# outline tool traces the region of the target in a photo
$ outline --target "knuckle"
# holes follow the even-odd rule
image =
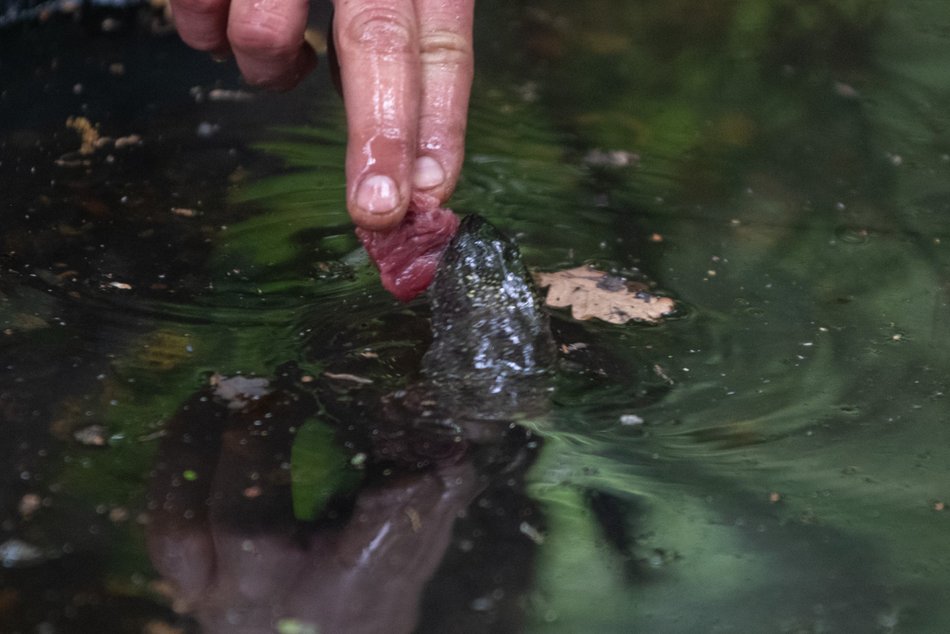
[[[423,63],[442,64],[447,64],[455,66],[463,66],[471,63],[473,58],[473,50],[471,41],[459,33],[447,30],[438,30],[421,35],[420,41],[420,53]]]
[[[372,7],[364,9],[353,15],[343,27],[341,47],[356,50],[360,49],[383,54],[407,54],[413,52],[416,42],[415,29],[411,19],[402,13],[383,8]]]

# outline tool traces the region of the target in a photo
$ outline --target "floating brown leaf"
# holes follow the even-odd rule
[[[88,118],[81,116],[71,117],[67,117],[66,126],[76,131],[80,135],[82,143],[78,153],[84,156],[93,154],[100,139],[97,125],[92,124]]]
[[[577,320],[596,318],[615,324],[622,324],[631,320],[655,323],[673,311],[676,305],[672,299],[651,294],[620,277],[586,266],[582,266],[567,270],[537,274],[538,286],[548,287],[545,304],[552,307],[572,307],[571,315]]]

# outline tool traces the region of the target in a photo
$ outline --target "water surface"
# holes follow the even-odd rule
[[[343,206],[343,108],[322,75],[287,96],[255,95],[243,89],[232,66],[213,64],[183,47],[145,12],[102,12],[4,28],[0,42],[0,173],[4,195],[0,290],[0,630],[14,632],[383,632],[944,632],[948,628],[950,455],[946,410],[950,348],[949,97],[943,70],[950,64],[950,11],[940,1],[761,2],[552,2],[480,2],[477,28],[479,59],[464,177],[452,205],[486,215],[518,240],[530,266],[548,271],[589,262],[648,284],[679,301],[680,313],[658,326],[574,322],[566,312],[551,312],[562,359],[549,398],[512,426],[478,427],[485,436],[464,450],[433,445],[427,436],[406,436],[382,406],[385,395],[414,383],[429,338],[426,301],[400,305],[385,294],[352,237]],[[82,116],[108,139],[81,151],[81,123]]]

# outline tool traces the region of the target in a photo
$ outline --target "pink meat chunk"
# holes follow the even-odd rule
[[[459,220],[452,211],[439,206],[438,200],[432,197],[418,194],[413,199],[402,223],[386,233],[356,228],[356,234],[379,270],[383,286],[398,299],[405,302],[411,300],[427,289],[433,278],[442,254],[456,232]]]

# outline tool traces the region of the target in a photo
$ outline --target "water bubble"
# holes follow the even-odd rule
[[[624,414],[619,417],[619,421],[621,425],[628,426],[632,426],[641,425],[645,422],[643,418],[634,414]]]

